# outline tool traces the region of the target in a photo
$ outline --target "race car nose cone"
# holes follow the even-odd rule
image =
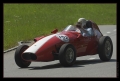
[[[22,59],[29,60],[36,60],[37,58],[37,56],[35,54],[31,53],[23,53],[22,57],[24,58]]]

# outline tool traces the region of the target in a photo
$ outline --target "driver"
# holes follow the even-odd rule
[[[81,33],[83,36],[88,36],[86,35],[87,31],[85,30],[84,29],[84,28],[86,24],[86,19],[84,18],[79,18],[77,24],[76,22],[76,27],[77,27],[76,31]]]
[[[91,22],[89,21],[84,18],[79,18],[77,23],[76,26],[76,27],[80,29],[83,36],[93,36],[93,31],[91,27],[87,27],[86,23],[89,24]],[[91,26],[92,26],[92,25],[91,24]]]

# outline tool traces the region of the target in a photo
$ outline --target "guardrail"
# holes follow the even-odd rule
[[[18,46],[16,46],[7,50],[4,51],[4,53],[11,51],[15,49],[19,46],[23,44],[21,43],[31,43],[29,41],[25,42],[24,41],[20,41],[19,43],[18,41]]]

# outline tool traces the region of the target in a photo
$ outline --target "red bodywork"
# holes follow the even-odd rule
[[[23,55],[29,53],[30,53],[36,56],[36,59],[32,60],[34,59],[28,59],[21,57],[25,60],[30,61],[44,61],[42,62],[52,61],[56,59],[55,56],[55,55],[59,54],[59,50],[62,45],[66,43],[70,43],[76,48],[77,56],[77,57],[82,56],[89,55],[93,55],[97,54],[98,42],[99,38],[102,36],[103,36],[98,27],[95,23],[92,23],[92,25],[94,32],[94,36],[90,37],[83,37],[80,33],[73,31],[64,31],[58,32],[58,31],[56,28],[54,31],[53,30],[51,35],[38,37],[34,39],[35,43],[31,45],[28,49],[23,52]],[[65,42],[59,39],[56,35],[64,35],[68,37],[69,38],[69,42]],[[45,44],[42,44],[43,43]]]

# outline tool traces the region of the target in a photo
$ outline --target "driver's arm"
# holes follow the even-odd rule
[[[80,29],[76,28],[76,32],[81,33]]]

